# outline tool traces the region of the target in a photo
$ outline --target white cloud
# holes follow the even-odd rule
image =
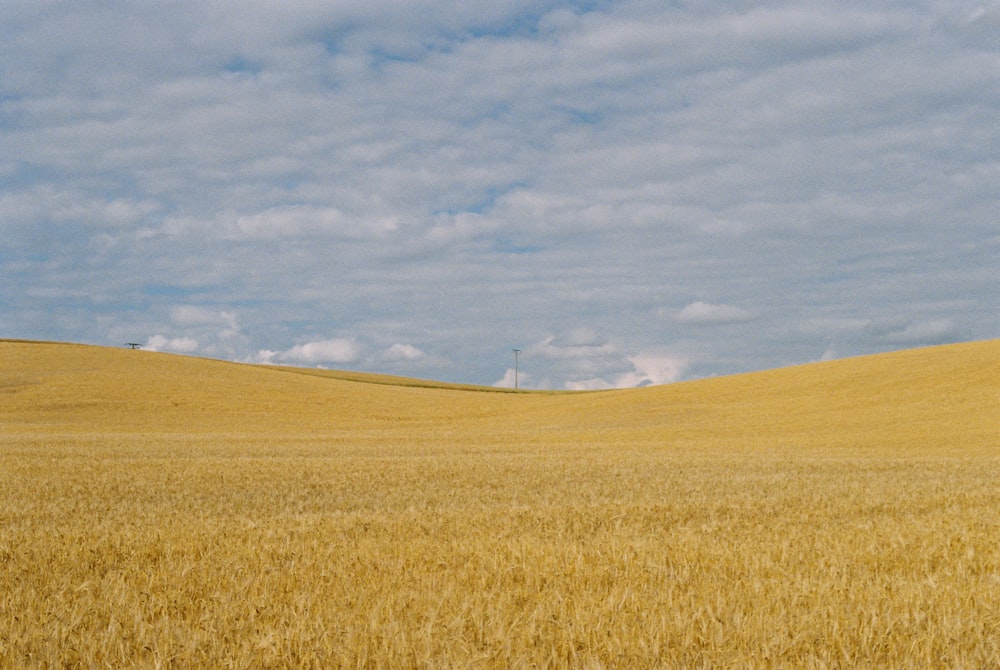
[[[753,318],[751,313],[738,307],[724,304],[712,304],[700,301],[696,301],[686,306],[676,313],[673,318],[676,322],[693,325],[738,323],[748,321]]]
[[[243,362],[267,365],[276,364],[279,353],[275,351],[266,349],[261,349],[253,356],[249,357],[242,361]]]
[[[878,337],[887,342],[899,345],[915,345],[944,343],[955,339],[958,335],[956,325],[949,319],[932,319],[927,321],[898,323],[893,327],[879,329]]]
[[[388,361],[417,361],[425,358],[426,354],[417,347],[407,344],[401,344],[397,343],[388,348],[383,354],[382,359]]]
[[[395,372],[411,370],[414,363],[425,363],[429,358],[424,351],[412,345],[396,343],[380,351],[372,351],[372,344],[361,342],[356,338],[335,338],[326,340],[304,343],[282,351],[267,349],[260,349],[253,355],[242,358],[244,362],[263,364],[321,365],[332,364],[345,364],[360,365],[372,371],[387,368]]]
[[[632,387],[668,383],[680,380],[688,367],[688,359],[659,349],[630,353],[589,327],[571,329],[559,335],[551,335],[525,348],[521,355],[520,386],[524,388],[564,388],[570,390],[589,390]],[[512,367],[496,385],[512,386]]]
[[[519,371],[515,374],[515,369],[511,367],[506,369],[502,378],[494,382],[492,386],[500,388],[515,388],[515,377],[516,375],[516,387],[520,389],[543,388],[536,386],[532,375]]]
[[[591,329],[574,329],[560,336],[553,335],[528,347],[524,355],[551,359],[589,359],[602,358],[616,353],[615,347]]]
[[[632,366],[632,370],[613,375],[610,380],[603,377],[596,377],[566,382],[564,387],[568,390],[599,390],[617,388],[629,388],[672,383],[680,380],[688,364],[686,359],[668,355],[646,354],[641,354],[627,357]]]
[[[349,363],[355,362],[359,358],[361,350],[358,344],[354,339],[342,338],[326,339],[293,346],[290,350],[275,355],[274,359],[279,361],[300,364]]]
[[[175,337],[171,338],[161,334],[150,336],[144,346],[145,349],[156,352],[163,351],[190,354],[196,352],[199,348],[199,344],[197,340],[189,337]]]
[[[629,387],[647,385],[651,384],[656,385],[676,382],[680,380],[688,364],[687,359],[669,355],[645,354],[640,354],[629,357],[629,361],[634,365],[635,371],[619,377],[616,384],[621,387]]]

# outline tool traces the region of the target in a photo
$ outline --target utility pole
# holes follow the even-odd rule
[[[513,351],[515,359],[515,374],[514,383],[515,381],[514,387],[516,391],[518,388],[518,358],[521,351],[520,349],[514,348]]]

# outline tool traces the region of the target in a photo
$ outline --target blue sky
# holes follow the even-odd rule
[[[598,388],[661,383],[925,345],[1000,337],[1000,1],[863,2],[614,2],[231,2],[121,3],[81,1],[70,3],[9,2],[0,7],[0,337],[65,340],[117,346],[134,341],[153,349],[243,361],[346,368],[486,384],[512,384],[513,347],[521,348],[520,381],[525,388]]]

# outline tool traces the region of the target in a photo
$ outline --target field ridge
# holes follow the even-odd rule
[[[86,345],[0,340],[0,406],[8,428],[169,431],[323,430],[331,424],[385,428],[395,421],[409,431],[418,425],[433,431],[435,423],[506,422],[509,430],[525,432],[543,425],[548,433],[565,429],[568,434],[589,430],[646,432],[663,429],[684,437],[708,429],[728,437],[739,437],[747,427],[781,440],[782,433],[855,430],[865,438],[895,440],[892,431],[906,423],[925,425],[929,440],[953,434],[988,436],[996,433],[995,410],[1000,400],[1000,340],[935,346],[643,388],[584,392],[556,391],[520,391],[357,372],[235,363],[214,359]]]

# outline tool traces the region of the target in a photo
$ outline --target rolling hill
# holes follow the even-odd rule
[[[819,444],[855,448],[867,445],[942,448],[996,443],[1000,432],[1000,340],[947,345],[655,387],[584,393],[501,392],[497,389],[350,372],[248,365],[168,354],[81,345],[0,340],[0,405],[5,432],[72,432],[231,433],[314,436],[377,431],[384,439],[433,440],[443,433],[461,435],[472,443],[499,435],[532,443],[552,439],[683,444],[690,448],[739,442],[746,445]]]

